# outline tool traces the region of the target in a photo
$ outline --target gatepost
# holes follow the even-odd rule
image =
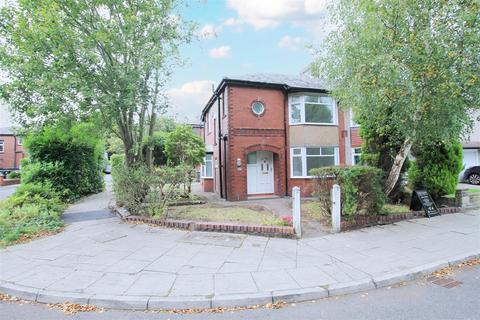
[[[292,206],[293,226],[296,234],[298,238],[301,238],[301,209],[301,204],[300,199],[301,201],[300,192],[300,188],[296,186],[297,187],[293,187],[292,192]]]
[[[332,215],[332,232],[340,232],[341,228],[341,190],[339,185],[335,184],[334,184],[332,188],[331,196],[332,200],[332,211],[331,209]]]

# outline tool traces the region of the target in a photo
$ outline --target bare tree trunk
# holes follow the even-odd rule
[[[389,175],[385,183],[385,192],[386,196],[390,195],[394,189],[397,182],[400,176],[403,165],[410,151],[412,146],[412,142],[410,138],[406,138],[394,160],[392,167],[390,170]]]
[[[148,133],[149,141],[152,141],[153,139],[156,117],[155,109],[153,107],[151,113],[149,131]],[[149,144],[147,148],[146,159],[146,163],[149,168],[152,168],[153,164],[153,152],[154,146],[153,146]]]

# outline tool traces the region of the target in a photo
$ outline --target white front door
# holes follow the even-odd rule
[[[267,194],[274,193],[274,180],[273,157],[273,153],[268,151],[259,151],[248,154],[247,159],[247,194]]]

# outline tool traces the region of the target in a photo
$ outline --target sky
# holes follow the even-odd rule
[[[187,0],[181,12],[184,19],[196,22],[198,26],[196,33],[199,39],[181,47],[180,53],[185,65],[177,68],[167,86],[170,108],[167,113],[182,122],[198,122],[202,110],[212,93],[212,85],[218,84],[223,77],[256,73],[268,73],[299,74],[313,60],[308,45],[318,46],[332,28],[327,19],[327,0]]]
[[[217,85],[223,77],[256,73],[268,73],[299,74],[313,60],[308,45],[318,46],[333,27],[326,20],[328,0],[184,0],[180,12],[184,19],[194,22],[198,25],[196,33],[198,39],[181,47],[180,52],[183,64],[177,67],[165,88],[170,104],[167,115],[175,117],[176,121],[195,123],[199,122],[200,114],[212,93],[212,85]],[[0,105],[0,127],[6,124],[10,121],[4,116],[6,108]],[[6,0],[0,0],[1,5]]]

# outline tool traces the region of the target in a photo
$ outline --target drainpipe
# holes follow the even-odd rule
[[[227,166],[224,166],[225,187],[225,191],[224,194],[226,200],[228,197],[228,179],[227,170]],[[223,147],[223,149],[225,153],[225,162],[227,162],[227,156],[226,149],[227,151],[226,143],[228,138],[226,137],[228,136],[223,136],[223,140],[222,138],[224,144]]]
[[[220,102],[221,97],[218,93],[217,96],[218,113],[217,111],[218,118],[218,145],[219,153],[218,157],[219,163],[219,177],[220,197],[223,198],[223,177],[222,170],[223,166],[222,159],[222,150],[221,145],[222,147],[222,141],[221,126],[222,116],[220,112],[221,111],[221,107]]]
[[[288,166],[288,145],[287,138],[288,140],[287,133],[287,127],[288,105],[288,94],[289,86],[285,85],[283,86],[284,90],[284,141],[284,145],[285,153],[284,151],[285,171],[285,195],[288,195],[289,187]]]
[[[12,168],[16,168],[17,152],[17,137],[18,136],[14,135],[14,157],[13,164]]]

